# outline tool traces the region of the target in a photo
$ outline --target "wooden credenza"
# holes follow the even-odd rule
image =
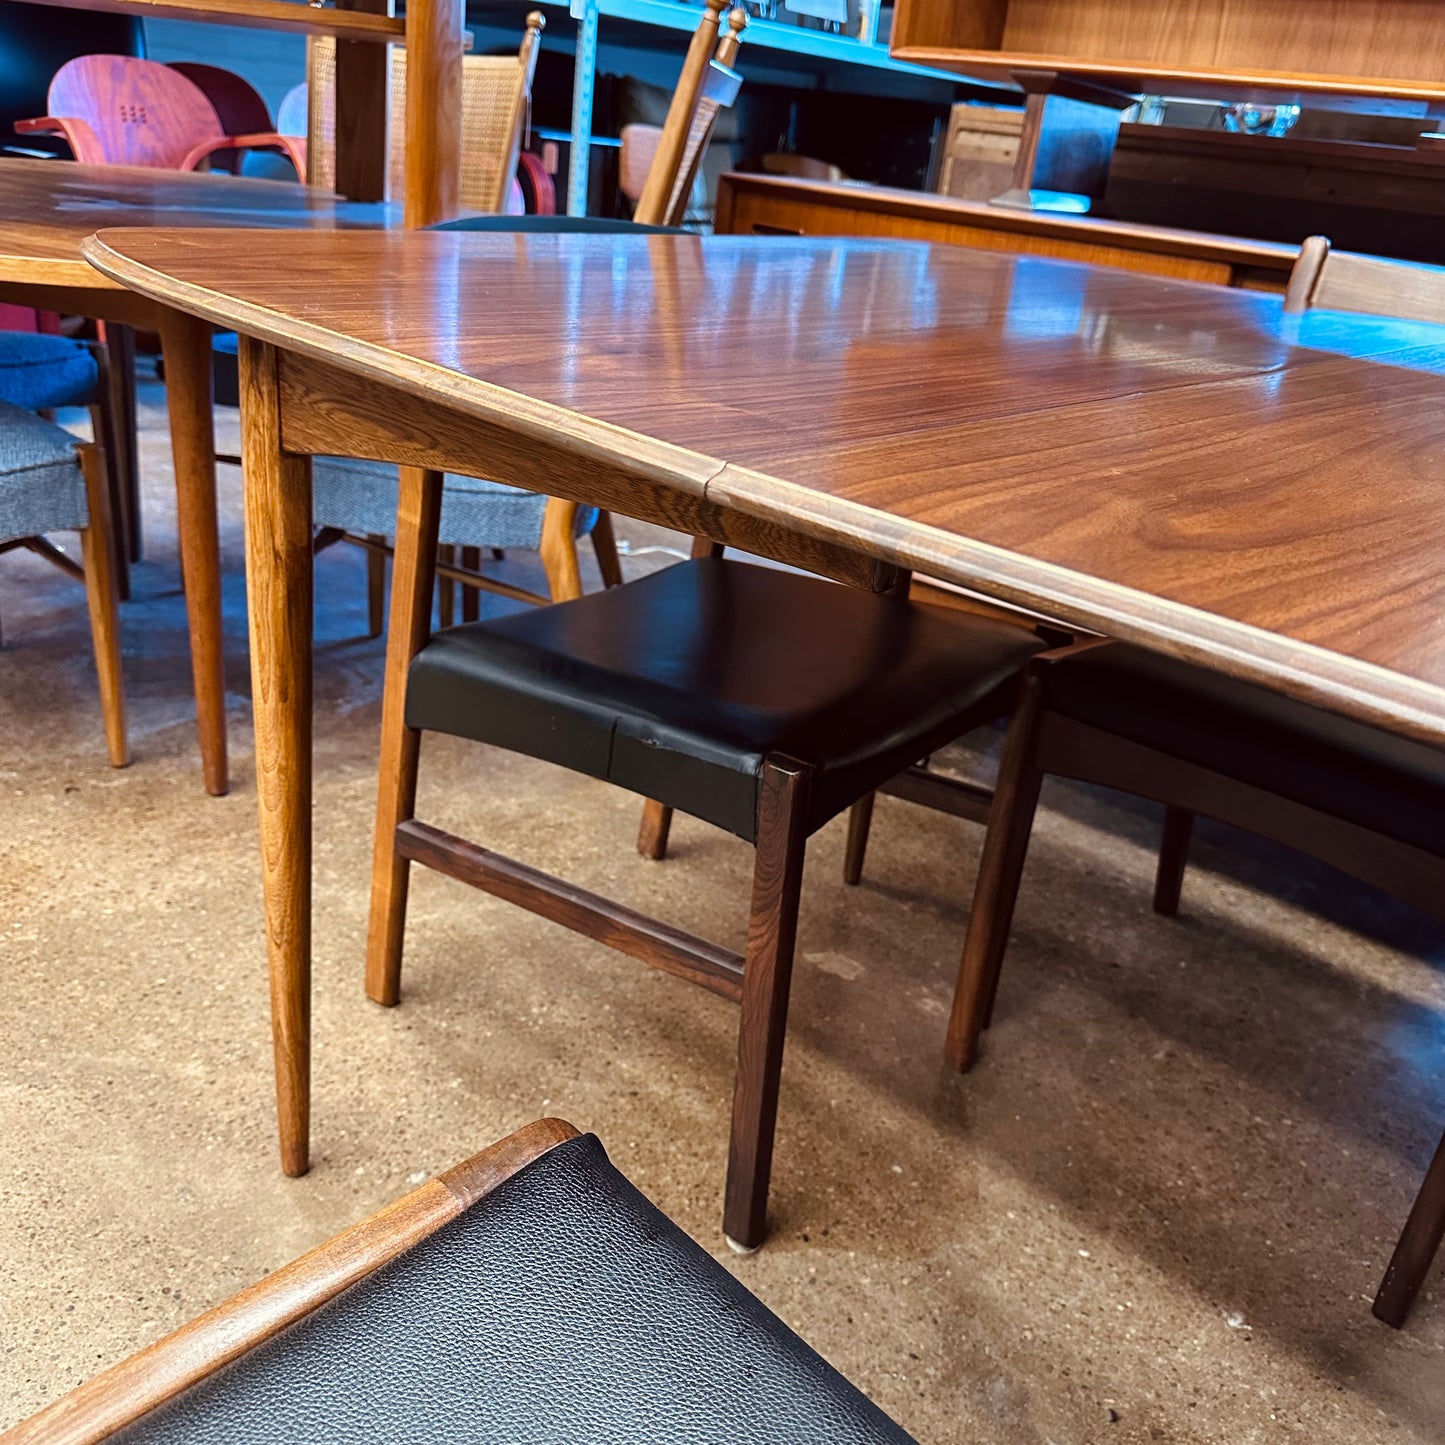
[[[1212,234],[1048,212],[1017,210],[927,193],[730,172],[720,179],[716,225],[718,234],[872,236],[953,244],[1102,264],[1138,272],[1255,289],[1284,290],[1297,247]]]

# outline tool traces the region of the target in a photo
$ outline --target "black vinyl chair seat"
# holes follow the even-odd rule
[[[1115,644],[1084,651],[1045,670],[1048,709],[1445,857],[1445,752],[1253,685],[1130,645]]]
[[[112,1438],[135,1445],[270,1445],[277,1441],[357,1445],[432,1445],[436,1442],[475,1442],[479,1445],[650,1445],[777,1445],[908,1445],[910,1438],[649,1202],[611,1164],[596,1137],[588,1135],[557,1145],[416,1246],[236,1361],[151,1412]]]
[[[930,751],[1007,710],[1020,668],[1046,645],[1022,626],[875,596],[799,574],[728,559],[710,558],[683,563],[622,586],[495,621],[471,623],[439,632],[413,660],[407,690],[406,725],[466,737],[605,779],[756,841],[758,775],[766,756],[783,755],[815,769],[809,807],[809,832]]]

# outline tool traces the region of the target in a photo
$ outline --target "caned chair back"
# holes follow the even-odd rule
[[[505,209],[518,160],[545,18],[536,10],[527,16],[523,39],[517,56],[464,56],[462,63],[462,151],[459,202],[464,210],[495,214]],[[327,38],[312,38],[308,51],[308,179],[311,185],[335,189],[335,42]],[[399,199],[404,191],[406,48],[398,46],[391,48],[388,149],[388,187],[391,198]]]
[[[642,224],[680,225],[687,201],[721,110],[734,104],[742,79],[732,68],[748,18],[742,9],[734,9],[728,17],[728,32],[717,41],[720,17],[728,0],[707,0],[707,8],[691,43],[660,134],[634,218]]]
[[[1284,310],[1297,313],[1316,308],[1383,315],[1424,322],[1445,323],[1445,268],[1360,254],[1334,251],[1326,237],[1308,237],[1292,270]]]

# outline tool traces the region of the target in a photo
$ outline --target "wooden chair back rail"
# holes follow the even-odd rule
[[[1392,316],[1421,322],[1445,323],[1445,268],[1333,250],[1327,238],[1313,235],[1303,243],[1286,292],[1285,310],[1298,314],[1314,308]]]
[[[505,210],[519,157],[545,18],[538,10],[527,15],[523,37],[517,56],[464,56],[462,62],[461,126],[462,142],[459,205],[466,210],[497,214]],[[314,38],[308,46],[307,151],[310,183],[329,190],[336,187],[336,44],[331,38]],[[405,186],[407,63],[404,47],[391,49],[388,113],[388,187],[393,201],[401,197]]]
[[[100,1375],[0,1437],[6,1445],[95,1445],[280,1332],[396,1257],[407,1252],[543,1154],[578,1135],[577,1129],[558,1119],[544,1119],[527,1126],[421,1186],[383,1210],[271,1274],[223,1304]]]
[[[728,17],[728,31],[720,40],[716,37],[726,0],[707,0],[707,7],[690,44],[635,211],[635,219],[642,224],[679,224],[685,212],[687,198],[721,108],[734,102],[741,79],[731,69],[748,18],[741,9],[734,9]]]

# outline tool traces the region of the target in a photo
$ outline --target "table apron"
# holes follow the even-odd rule
[[[160,330],[160,316],[169,309],[148,298],[119,288],[70,286],[0,279],[0,303],[4,303],[130,325],[147,330]]]
[[[896,581],[897,569],[887,562],[707,500],[705,481],[671,483],[635,473],[614,461],[580,454],[477,416],[294,353],[280,352],[282,447],[289,453],[360,458],[476,476],[583,503],[714,541],[871,591],[885,591]]]

